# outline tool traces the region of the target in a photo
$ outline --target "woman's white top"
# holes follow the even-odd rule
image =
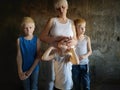
[[[82,40],[78,40],[78,42],[76,46],[76,52],[78,56],[86,54],[88,52],[87,45],[87,40],[88,38],[85,34],[85,38]],[[89,63],[88,57],[86,58],[85,58],[81,60],[80,61],[80,65],[84,65]]]
[[[72,64],[69,60],[69,55],[64,56],[60,56],[56,53],[54,64],[55,78],[55,87],[62,90],[68,90],[72,89],[73,83],[72,78],[72,74],[71,70],[72,68]]]
[[[53,25],[51,29],[50,34],[51,35],[54,37],[60,36],[64,36],[73,37],[72,22],[73,24],[72,20],[68,19],[67,20],[66,24],[65,22],[64,24],[59,22],[58,19],[59,18],[53,18]]]
[[[71,62],[65,63],[66,62],[63,62],[67,60],[63,58],[65,57],[61,57],[57,56],[56,59],[56,61],[54,63],[54,67],[55,71],[54,76],[55,74],[55,87],[59,89],[63,89],[66,90],[71,89],[73,85],[72,78],[71,70],[72,66]],[[68,19],[67,18],[67,22],[63,24],[64,23],[60,23],[57,17],[55,18],[53,18],[53,25],[50,31],[50,35],[53,37],[64,36],[69,37],[73,37],[74,33],[73,35],[72,24],[73,23],[72,20]]]

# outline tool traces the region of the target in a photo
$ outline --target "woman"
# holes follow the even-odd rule
[[[67,46],[69,46],[70,47],[75,45],[77,41],[76,40],[76,36],[75,27],[73,21],[69,19],[66,15],[67,15],[68,6],[68,2],[65,0],[55,0],[54,6],[57,13],[57,16],[49,19],[45,27],[40,36],[40,40],[49,44],[51,44],[55,46],[57,46],[58,41],[59,42],[63,43],[63,44],[67,42]],[[51,82],[50,88],[49,86],[49,90],[52,90],[53,89],[52,86],[53,88],[52,84],[54,80],[54,75],[55,74],[51,73],[52,75],[53,76],[49,78],[52,78],[48,80],[52,80],[48,83],[50,84]],[[51,69],[53,73],[53,65],[52,61],[49,61],[49,62],[50,66],[49,69],[50,71]],[[48,66],[48,65],[46,65],[46,66]]]

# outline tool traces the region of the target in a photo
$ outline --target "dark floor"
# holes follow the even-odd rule
[[[91,90],[120,90],[120,82],[118,83],[111,83],[107,82],[109,83],[98,83],[91,85]]]
[[[93,84],[92,82],[91,89],[92,90],[120,90],[120,82],[118,83],[113,83],[109,82],[111,83],[107,82],[108,83],[103,82],[105,83],[95,83]],[[1,84],[1,86],[0,84],[1,88],[4,88],[0,90],[24,90],[21,88],[21,84],[19,83],[15,83],[17,84],[13,83],[15,84],[9,83],[6,82],[6,84]],[[41,89],[40,88],[40,90],[41,90]]]

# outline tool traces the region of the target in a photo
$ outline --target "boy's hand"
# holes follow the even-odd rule
[[[28,77],[25,75],[25,72],[20,72],[19,75],[20,80],[24,80]]]
[[[81,60],[87,57],[84,55],[80,56],[79,55],[79,60]]]
[[[33,72],[30,70],[29,70],[25,72],[25,74],[28,78],[31,74]]]

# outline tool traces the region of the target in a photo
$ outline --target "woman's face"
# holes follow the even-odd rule
[[[56,10],[59,16],[60,15],[64,15],[65,14],[66,15],[68,7],[65,5],[61,5],[57,8],[56,9]]]

